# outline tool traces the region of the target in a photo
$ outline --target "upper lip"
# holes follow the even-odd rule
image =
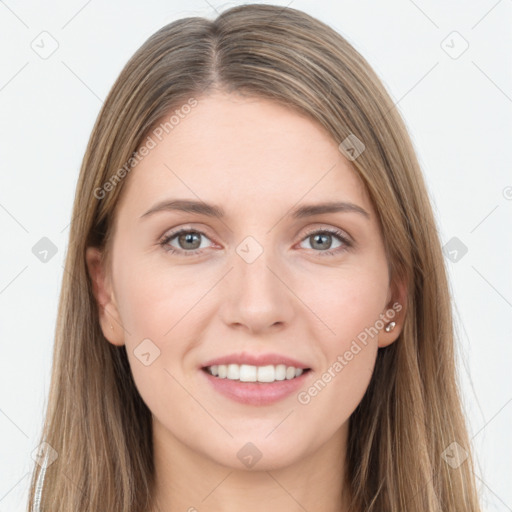
[[[283,355],[274,353],[260,354],[252,354],[245,352],[241,352],[219,357],[208,361],[202,365],[203,368],[215,365],[221,365],[236,364],[241,365],[243,364],[256,366],[275,365],[283,364],[287,366],[292,366],[296,368],[309,369],[310,367],[303,363],[293,358]]]

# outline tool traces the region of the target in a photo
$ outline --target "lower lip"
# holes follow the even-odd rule
[[[298,391],[311,372],[311,370],[304,372],[299,376],[289,380],[275,381],[271,383],[249,382],[244,382],[222,378],[215,377],[204,370],[200,370],[212,385],[216,391],[237,402],[250,405],[269,405],[279,401]]]

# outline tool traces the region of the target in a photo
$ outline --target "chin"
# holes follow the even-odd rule
[[[270,471],[284,468],[295,463],[302,457],[307,456],[296,449],[302,445],[301,440],[288,437],[284,439],[274,432],[266,439],[267,432],[253,436],[249,434],[222,442],[216,441],[211,443],[219,448],[213,452],[203,452],[206,456],[216,463],[234,470],[259,471]]]

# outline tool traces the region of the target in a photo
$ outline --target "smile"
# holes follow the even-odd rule
[[[227,379],[242,382],[251,382],[270,383],[278,381],[290,380],[300,376],[305,371],[309,370],[281,364],[277,365],[272,365],[258,366],[243,364],[232,364],[224,365],[222,364],[205,367],[205,370],[211,375],[223,379]]]
[[[227,365],[214,365],[202,368],[200,374],[204,376],[214,391],[231,400],[239,403],[254,406],[260,406],[271,405],[299,392],[312,372],[309,368],[305,369],[282,365],[273,365],[259,366],[231,364]]]

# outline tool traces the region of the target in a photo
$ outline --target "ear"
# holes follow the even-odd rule
[[[124,343],[123,329],[112,286],[110,273],[106,272],[101,250],[95,247],[86,247],[86,261],[93,288],[93,292],[98,306],[98,310],[101,328],[106,339],[111,343],[121,347]]]
[[[388,300],[385,308],[382,312],[382,319],[385,325],[379,333],[378,344],[379,348],[388,346],[396,340],[402,331],[406,314],[407,296],[407,283],[404,279],[391,284],[388,296]],[[385,328],[387,326],[392,327],[394,321],[394,326],[388,333]]]

